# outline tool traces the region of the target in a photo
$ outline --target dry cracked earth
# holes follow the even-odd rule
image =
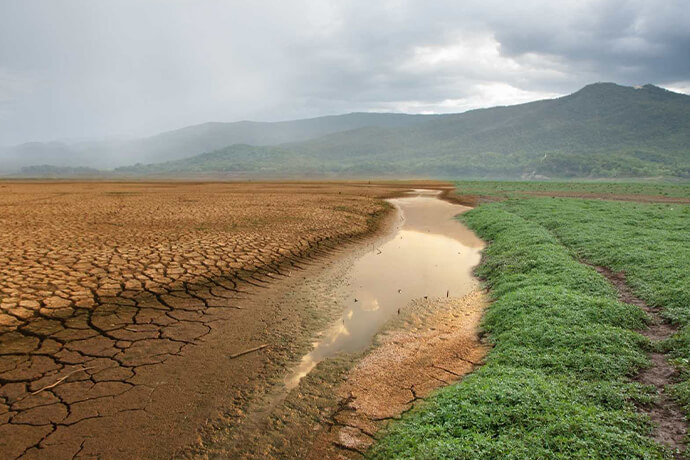
[[[202,383],[209,367],[203,359],[254,345],[276,313],[259,309],[251,313],[242,307],[245,295],[298,268],[312,254],[371,232],[386,206],[376,198],[392,190],[353,184],[68,183],[0,183],[0,458],[98,458],[169,457],[180,443],[192,441],[196,421],[209,416],[219,388],[207,388]],[[219,372],[227,388],[250,388],[251,375],[262,372],[259,358],[250,358]],[[214,330],[223,332],[201,352],[192,349],[203,344]]]

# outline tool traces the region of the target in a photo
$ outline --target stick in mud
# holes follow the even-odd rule
[[[66,380],[71,376],[77,373],[82,371],[86,371],[95,368],[92,366],[90,367],[85,367],[74,370],[70,372],[66,375],[57,380],[55,383],[45,386],[38,390],[31,393],[33,395],[38,394],[45,390],[55,387]]]
[[[230,355],[229,358],[232,359],[242,356],[246,354],[261,350],[262,349],[267,347],[269,345],[265,344],[249,349],[245,350],[241,352],[233,354]]]

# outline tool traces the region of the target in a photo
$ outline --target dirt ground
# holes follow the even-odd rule
[[[311,447],[309,455],[310,459],[345,457],[357,457],[365,452],[375,440],[379,431],[387,426],[390,421],[398,418],[436,389],[454,383],[480,365],[489,347],[479,339],[479,325],[487,300],[478,286],[472,292],[460,298],[419,299],[410,306],[403,319],[399,319],[378,337],[374,349],[353,368],[336,392],[340,399],[337,407],[331,416],[332,423],[318,437]]]
[[[286,393],[281,378],[264,380],[251,396],[235,399],[243,403],[233,405],[205,426],[197,441],[178,451],[174,457],[189,459],[239,458],[254,459],[309,458],[344,458],[359,457],[388,423],[413,407],[434,390],[459,380],[481,363],[489,347],[479,339],[479,324],[487,299],[477,284],[463,297],[416,299],[382,328],[370,348],[360,353],[342,353],[318,364],[294,389]],[[267,304],[282,317],[294,305],[305,305],[304,311],[319,311],[323,314],[307,320],[318,326],[307,329],[321,330],[342,314],[342,306],[334,302],[335,294],[347,281],[345,274],[351,268],[352,262],[371,249],[370,242],[377,246],[389,236],[383,231],[380,237],[323,258],[295,276],[275,282],[270,289],[253,297],[249,304]],[[303,336],[303,340],[286,342],[284,347],[295,351],[290,355],[297,358],[310,350],[309,336]],[[293,360],[273,361],[272,375],[285,376],[289,368],[299,362]]]
[[[75,456],[113,458],[168,458],[181,448],[197,441],[200,424],[215,417],[218,407],[241,407],[258,385],[267,385],[276,375],[275,369],[290,360],[321,323],[317,315],[306,313],[302,304],[277,305],[255,301],[275,280],[298,275],[323,256],[376,231],[387,206],[377,198],[397,194],[401,188],[430,186],[434,184],[260,184],[0,182],[0,458],[71,458]],[[268,347],[234,360],[229,356],[260,344]]]
[[[640,371],[633,379],[639,383],[655,387],[656,400],[646,406],[641,406],[640,409],[649,416],[654,425],[652,436],[658,442],[672,448],[673,458],[688,458],[683,454],[686,450],[687,430],[687,420],[677,402],[667,393],[668,386],[677,382],[678,372],[675,367],[669,363],[665,354],[653,350],[648,355],[650,362],[650,366]],[[638,306],[646,312],[650,320],[649,326],[639,332],[656,344],[668,339],[677,332],[678,327],[670,323],[662,318],[660,308],[648,306],[644,301],[636,296],[627,284],[624,272],[614,272],[606,267],[594,266],[597,271],[608,279],[616,289],[619,301]]]

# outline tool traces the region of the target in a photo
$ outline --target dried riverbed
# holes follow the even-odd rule
[[[445,230],[425,229],[427,204],[444,216],[433,225],[464,232],[452,216],[465,209],[419,193],[391,201],[397,207],[426,203],[403,220],[379,199],[399,195],[411,184],[357,184],[13,183],[0,183],[3,275],[0,290],[0,458],[126,458],[303,456],[335,444],[320,435],[352,407],[371,415],[364,395],[353,401],[343,383],[369,382],[354,373],[357,362],[375,364],[376,350],[392,350],[407,360],[383,366],[406,374],[385,377],[425,391],[434,385],[406,381],[407,376],[432,377],[439,386],[472,368],[465,363],[456,366],[435,346],[413,353],[391,349],[381,331],[400,331],[407,346],[442,341],[471,361],[479,359],[475,325],[482,309],[470,276],[470,267],[478,258],[476,246],[454,252],[464,236],[448,237]],[[391,388],[396,394],[377,393],[404,411],[410,391]],[[414,358],[437,357],[424,372],[413,372]],[[460,331],[469,341],[453,343],[452,332]],[[317,365],[296,371],[309,355]],[[439,183],[421,185],[448,191],[448,186]],[[291,392],[284,382],[299,374]],[[439,259],[447,256],[454,262],[446,267]],[[327,345],[329,337],[337,337],[337,347]],[[457,303],[467,291],[471,301]],[[346,333],[328,334],[345,326]]]
[[[485,301],[471,270],[479,261],[482,242],[453,217],[469,208],[439,200],[437,191],[416,191],[404,197],[389,200],[398,210],[387,235],[333,259],[307,279],[289,281],[275,287],[269,301],[277,305],[305,303],[308,311],[318,312],[322,321],[332,319],[312,344],[303,344],[305,352],[295,366],[285,370],[284,379],[277,381],[249,406],[237,410],[229,417],[212,425],[199,444],[183,451],[182,456],[194,457],[221,456],[265,457],[357,455],[369,446],[380,429],[434,389],[457,380],[480,363],[487,349],[478,338],[478,325]]]

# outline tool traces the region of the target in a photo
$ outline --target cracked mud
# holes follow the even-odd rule
[[[312,447],[309,458],[329,458],[358,456],[366,451],[376,439],[376,434],[392,420],[399,418],[435,389],[454,383],[480,365],[489,347],[479,340],[478,325],[487,301],[479,288],[461,298],[420,299],[414,302],[406,318],[379,337],[376,348],[351,371],[347,379],[337,390],[340,400],[332,416],[329,428],[321,433]]]
[[[293,365],[276,374],[287,377],[264,387],[249,404],[213,422],[200,441],[179,453],[180,458],[336,458],[358,456],[369,447],[378,431],[410,409],[434,389],[457,381],[480,364],[488,347],[480,341],[478,325],[485,306],[485,299],[471,270],[479,261],[479,251],[483,243],[452,217],[468,208],[438,200],[433,192],[417,191],[391,201],[400,210],[389,220],[391,229],[385,236],[349,251],[314,271],[305,279],[284,280],[273,286],[270,301],[277,306],[297,302],[309,305],[308,310],[328,311],[313,344],[303,343],[302,352],[293,354]]]
[[[302,322],[296,309],[281,313],[258,304],[250,311],[244,306],[251,294],[310,263],[311,258],[330,249],[336,244],[370,233],[385,210],[383,202],[373,199],[391,190],[342,185],[312,184],[212,184],[2,183],[0,203],[0,458],[146,457],[167,458],[180,446],[195,440],[197,424],[211,416],[215,407],[228,406],[253,390],[253,378],[270,379],[265,357],[286,355],[283,346]],[[268,349],[229,363],[227,355],[268,342]],[[218,384],[233,388],[225,395],[218,393]]]

